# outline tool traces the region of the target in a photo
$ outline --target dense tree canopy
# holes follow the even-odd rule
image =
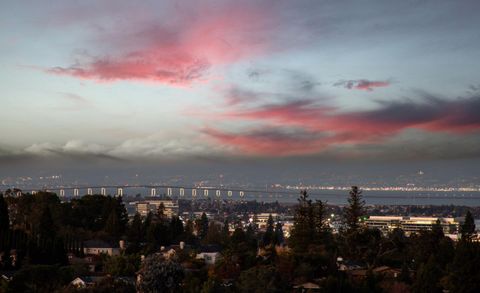
[[[269,215],[266,227],[259,227],[249,221],[241,221],[242,215],[248,220],[251,214],[230,215],[220,219],[209,219],[205,212],[197,219],[177,216],[169,217],[158,211],[142,216],[136,213],[129,221],[121,197],[89,195],[63,203],[55,194],[42,192],[35,196],[8,197],[0,201],[0,212],[8,210],[10,226],[4,218],[0,246],[0,269],[16,271],[12,282],[0,286],[9,292],[88,292],[135,292],[133,287],[120,280],[127,276],[133,279],[138,271],[142,278],[137,289],[141,292],[287,292],[303,284],[319,286],[326,292],[387,292],[401,289],[416,292],[478,292],[480,281],[478,266],[480,262],[480,243],[475,242],[475,227],[472,213],[467,213],[461,228],[462,240],[456,242],[446,236],[439,221],[429,229],[409,234],[397,228],[383,234],[380,230],[368,228],[361,220],[365,213],[360,189],[353,187],[349,194],[349,203],[342,216],[344,229],[335,230],[328,215],[326,202],[310,200],[308,192],[303,190],[294,209],[293,226],[290,237],[284,237],[282,222]],[[101,271],[109,276],[92,288],[76,290],[68,286],[73,277],[89,273],[84,267],[68,266],[67,252],[74,257],[83,258],[83,241],[98,238],[105,241],[126,240],[126,249],[117,256],[101,256]],[[213,247],[222,254],[212,266],[196,256],[196,252]],[[386,268],[394,272],[396,276],[379,274],[375,269]],[[48,278],[51,282],[43,284],[41,278]],[[186,242],[182,250],[178,245],[180,241]],[[353,264],[354,269],[344,269]],[[142,263],[141,255],[147,256]]]

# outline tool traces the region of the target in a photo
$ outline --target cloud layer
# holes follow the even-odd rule
[[[109,49],[106,53],[94,48],[94,57],[85,57],[70,66],[57,66],[46,70],[50,73],[102,81],[133,80],[147,81],[173,85],[187,85],[195,81],[205,79],[208,69],[213,66],[232,63],[262,54],[272,45],[272,40],[267,37],[274,28],[275,17],[265,5],[244,3],[240,4],[232,1],[228,1],[224,3],[211,3],[204,5],[193,4],[189,7],[166,7],[165,21],[157,17],[154,21],[140,24],[132,22],[133,27],[129,27],[124,31],[114,30],[111,35],[100,37],[102,41],[107,42]]]
[[[359,79],[357,80],[342,80],[335,83],[334,82],[334,86],[340,86],[348,89],[352,89],[368,91],[372,91],[376,88],[387,87],[390,85],[390,82],[385,80],[386,81],[376,80]]]
[[[480,128],[480,117],[477,113],[480,109],[480,96],[450,100],[430,96],[418,101],[407,100],[398,102],[379,102],[377,109],[345,112],[338,108],[330,106],[320,105],[311,100],[300,100],[278,104],[269,104],[254,108],[241,108],[230,109],[220,114],[214,115],[219,119],[246,121],[257,123],[258,126],[239,132],[223,131],[219,129],[207,128],[204,132],[214,140],[227,145],[235,147],[242,152],[266,155],[303,154],[318,153],[329,147],[334,146],[368,144],[380,144],[393,138],[404,130],[415,129],[429,132],[450,133],[460,135],[479,132]],[[270,131],[271,127],[275,127],[276,131],[273,135]],[[296,129],[298,130],[285,132],[285,129]]]

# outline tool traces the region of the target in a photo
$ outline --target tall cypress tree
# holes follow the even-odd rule
[[[201,217],[197,224],[198,234],[199,238],[204,239],[208,232],[209,223],[208,218],[205,213],[202,213]]]
[[[138,245],[141,243],[142,239],[143,230],[144,230],[142,226],[142,221],[141,217],[139,213],[136,213],[130,225],[129,226],[127,233],[128,241],[132,243],[134,245]]]
[[[470,211],[467,211],[464,221],[460,228],[461,235],[461,239],[467,241],[471,241],[475,232],[475,226],[474,219]]]
[[[274,229],[275,229],[274,225],[274,221],[272,215],[270,214],[268,219],[267,221],[267,225],[265,234],[263,235],[262,244],[265,246],[272,244],[274,241]]]
[[[326,224],[326,213],[325,204],[321,200],[317,200],[314,204],[313,207],[314,213],[313,218],[314,216],[314,240],[318,242],[322,240],[324,233],[327,229]]]
[[[356,186],[352,186],[351,190],[349,193],[350,196],[348,200],[349,205],[344,208],[344,223],[346,227],[348,232],[354,232],[358,230],[360,226],[360,222],[361,218],[365,213],[364,207],[365,203],[362,197],[362,191]]]
[[[279,222],[278,221],[275,227],[274,236],[274,244],[277,245],[283,245],[284,243],[284,237],[283,233],[282,224]]]

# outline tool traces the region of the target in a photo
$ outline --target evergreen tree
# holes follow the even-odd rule
[[[9,228],[10,222],[9,217],[8,206],[3,196],[3,194],[0,194],[0,231],[7,231]],[[1,242],[1,238],[0,240]]]
[[[161,223],[162,223],[166,220],[165,211],[165,207],[163,203],[164,202],[161,202],[157,210],[157,216]]]
[[[217,244],[221,243],[222,239],[222,233],[220,225],[213,222],[209,224],[209,228],[205,237],[203,240],[203,243],[208,244]]]
[[[308,194],[306,190],[302,190],[299,197],[298,202],[299,202],[295,210],[293,227],[291,235],[288,242],[291,247],[298,252],[306,251],[306,249],[312,242],[314,232],[314,228],[313,221],[314,223],[313,214],[312,201],[308,198]]]
[[[268,219],[267,222],[266,232],[264,233],[262,241],[263,246],[267,246],[273,243],[274,241],[274,229],[275,229],[274,225],[274,221],[272,215],[270,214]]]
[[[470,211],[467,211],[464,221],[460,228],[461,235],[461,239],[465,241],[471,241],[475,232],[475,226],[474,219]]]
[[[50,210],[51,209],[47,206],[49,205],[44,205],[41,214],[38,225],[38,232],[40,236],[41,237],[45,239],[54,239],[56,234],[55,230],[56,231]]]
[[[438,293],[442,292],[442,289],[440,285],[441,272],[436,263],[436,261],[432,255],[426,264],[422,264],[418,270],[415,282],[414,283],[412,289],[413,292],[417,292],[421,293],[425,292]]]
[[[314,212],[314,230],[315,234],[314,235],[314,241],[319,242],[323,239],[324,233],[327,229],[326,224],[326,212],[325,205],[321,200],[317,200],[313,206]]]
[[[194,231],[194,226],[192,221],[191,220],[187,220],[187,221],[184,228],[184,233],[183,237],[182,237],[185,242],[189,244],[193,244],[196,240],[196,239],[193,233]]]
[[[361,217],[365,214],[364,207],[365,203],[362,197],[362,191],[356,186],[352,186],[351,190],[349,193],[350,196],[348,200],[349,205],[344,208],[344,223],[347,229],[347,232],[355,232],[359,230]]]
[[[224,224],[222,228],[222,237],[221,235],[222,241],[222,245],[227,246],[229,242],[230,235],[229,228],[229,223],[228,219],[225,219]]]
[[[136,213],[134,216],[132,221],[129,227],[127,235],[129,241],[133,243],[140,243],[142,239],[142,231],[143,233],[142,221],[141,217],[139,213]]]
[[[151,226],[152,222],[152,220],[153,216],[151,212],[148,212],[146,217],[143,223],[143,231],[147,231],[150,226]]]
[[[258,225],[257,227],[258,220],[258,216],[256,210],[253,214],[252,220],[249,225],[255,233],[258,231]]]
[[[278,221],[275,227],[274,236],[274,244],[277,245],[283,245],[284,243],[284,237],[283,233],[282,224],[279,222]]]
[[[136,213],[133,219],[128,228],[127,233],[127,240],[130,242],[129,249],[130,252],[137,252],[140,248],[140,244],[141,244],[144,232],[145,232],[143,228],[142,221],[141,217],[139,213]]]
[[[204,239],[206,236],[208,232],[209,224],[209,222],[208,218],[205,213],[202,213],[201,217],[197,222],[197,232],[200,239]]]
[[[117,215],[119,222],[119,229],[121,234],[125,232],[127,227],[127,225],[129,220],[128,213],[123,202],[122,197],[117,197],[116,200],[116,207]]]
[[[117,211],[113,210],[112,210],[109,215],[105,225],[105,232],[108,233],[112,240],[118,240],[121,234],[121,229],[119,219],[117,213]]]
[[[170,237],[172,242],[177,242],[182,236],[184,232],[184,230],[183,223],[178,216],[173,216],[171,219],[169,227]]]
[[[478,242],[464,241],[460,241],[457,245],[454,258],[449,268],[449,274],[446,280],[446,287],[452,292],[480,292],[480,271],[477,266],[480,262],[480,245]]]

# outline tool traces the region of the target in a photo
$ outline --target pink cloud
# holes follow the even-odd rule
[[[299,155],[315,153],[327,146],[327,143],[322,139],[312,134],[312,136],[300,136],[298,135],[271,131],[271,128],[261,129],[239,133],[235,133],[227,132],[212,128],[207,128],[202,131],[216,142],[221,144],[230,146],[244,154],[253,155],[279,156],[292,155]]]
[[[381,104],[376,110],[364,111],[340,112],[337,108],[318,105],[308,100],[303,100],[277,105],[268,105],[258,108],[234,110],[215,116],[220,119],[247,121],[259,123],[258,128],[244,132],[232,133],[210,128],[205,133],[217,142],[231,146],[247,154],[258,154],[283,155],[317,153],[335,145],[350,145],[380,143],[406,129],[418,129],[429,132],[448,132],[458,134],[480,130],[480,119],[477,114],[480,109],[480,96],[454,100],[432,99],[421,102],[415,102],[407,101]],[[277,130],[288,129],[296,129],[296,131],[280,132],[274,135],[264,130],[274,126]]]
[[[217,7],[208,7],[200,9],[193,14],[171,11],[181,20],[176,24],[151,24],[147,27],[129,29],[137,33],[117,32],[111,36],[105,37],[104,42],[112,42],[109,52],[94,54],[103,56],[80,61],[71,66],[50,68],[46,72],[62,75],[67,75],[79,78],[101,81],[132,80],[143,80],[167,84],[186,85],[203,78],[210,67],[235,62],[257,56],[266,51],[270,44],[266,32],[271,28],[267,20],[274,18],[263,7],[250,5],[239,5],[233,3]]]

